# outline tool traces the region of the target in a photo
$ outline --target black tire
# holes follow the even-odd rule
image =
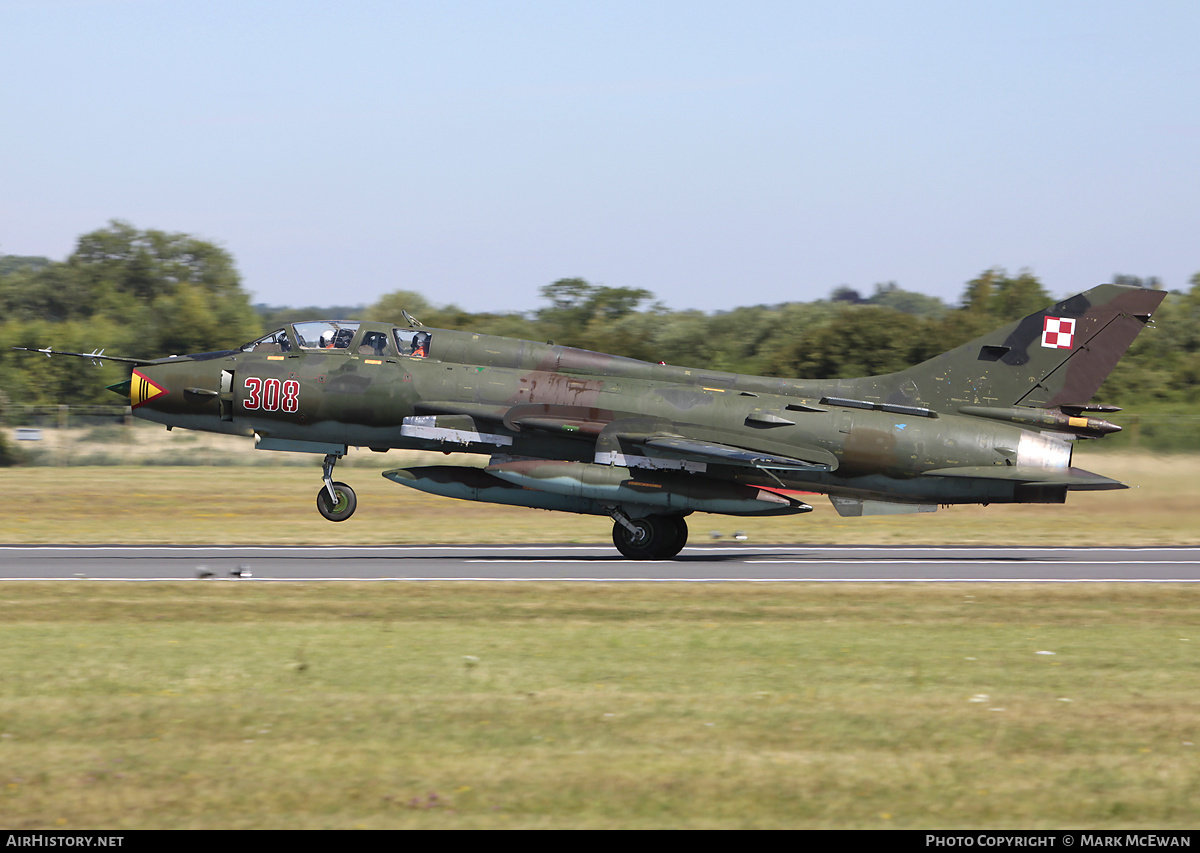
[[[613,543],[623,556],[631,560],[650,559],[650,554],[648,548],[653,536],[653,527],[647,518],[630,520],[633,526],[638,529],[636,533],[629,531],[620,523],[614,523],[612,534]]]
[[[344,483],[335,481],[333,484],[335,492],[338,498],[336,504],[331,500],[327,489],[323,486],[317,494],[317,508],[321,515],[329,521],[338,522],[346,520],[355,512],[357,504],[356,496],[352,488]]]
[[[651,515],[646,517],[630,520],[638,532],[634,534],[619,523],[614,524],[612,536],[614,544],[626,559],[644,560],[651,559],[669,559],[677,555],[686,542],[688,533],[686,522],[682,516]]]
[[[659,557],[663,559],[675,558],[687,543],[689,530],[684,516],[663,516],[664,519],[673,522],[675,529],[675,537],[670,547],[669,551],[665,551]]]

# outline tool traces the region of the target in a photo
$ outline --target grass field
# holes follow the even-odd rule
[[[380,477],[382,467],[444,463],[443,455],[394,453],[353,455],[347,461],[374,464],[340,464],[336,476],[356,488],[360,508],[351,519],[334,525],[316,514],[315,497],[320,485],[320,460],[299,455],[309,466],[153,466],[40,467],[0,469],[0,488],[14,497],[0,524],[0,543],[167,543],[342,544],[610,542],[611,522],[605,518],[465,502],[418,493]],[[859,518],[839,518],[825,497],[813,496],[814,512],[801,516],[761,519],[695,514],[688,519],[693,544],[743,531],[752,543],[959,544],[1014,542],[1053,545],[1200,544],[1200,456],[1076,455],[1076,464],[1130,483],[1131,490],[1072,493],[1065,505],[959,506],[928,514]],[[285,456],[255,451],[245,445],[241,454],[256,459]]]
[[[1200,589],[1192,585],[507,584],[417,583],[266,584],[226,581],[131,583],[0,583],[0,826],[12,828],[496,828],[626,827],[1193,828],[1200,824],[1200,656]],[[360,494],[360,511],[345,524],[328,524],[314,512],[319,467],[41,467],[0,470],[0,482],[13,497],[0,537],[8,543],[400,543],[608,541],[608,520],[434,499],[384,481],[378,467],[416,464],[395,453],[338,471]],[[957,507],[930,515],[841,520],[821,497],[810,515],[775,521],[692,515],[693,542],[744,531],[752,542],[878,543],[1195,544],[1200,540],[1200,459],[1078,454],[1076,464],[1129,481],[1136,490],[1073,494],[1065,506]]]
[[[1200,795],[1199,589],[1181,585],[715,585],[394,583],[263,584],[213,581],[146,585],[83,582],[0,585],[0,825],[7,827],[529,828],[602,827],[1195,828]]]

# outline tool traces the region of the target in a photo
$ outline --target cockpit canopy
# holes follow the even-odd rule
[[[358,321],[310,321],[312,322],[297,323],[292,326],[301,349],[348,349],[359,327]]]
[[[348,352],[379,357],[388,357],[397,355],[422,358],[428,356],[432,336],[427,330],[392,328],[389,333],[385,327],[370,323],[373,328],[360,328],[360,321],[310,321],[292,324],[276,330],[241,347],[243,352],[281,352],[327,350]]]
[[[240,349],[244,352],[290,352],[293,348],[292,343],[284,329],[279,329],[269,334],[244,345]]]

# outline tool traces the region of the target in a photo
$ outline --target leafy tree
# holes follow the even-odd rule
[[[550,307],[538,310],[536,317],[538,321],[554,331],[561,342],[579,346],[587,346],[583,343],[576,343],[592,321],[613,321],[634,313],[641,303],[653,298],[653,293],[642,289],[628,288],[612,288],[600,285],[594,285],[581,278],[566,278],[540,288],[540,295],[551,302]]]
[[[1185,293],[1171,294],[1154,317],[1154,327],[1144,336],[1150,340],[1134,354],[1133,367],[1151,366],[1166,370],[1167,395],[1179,401],[1194,402],[1200,399],[1200,273],[1196,273],[1190,280],[1191,288]]]
[[[46,347],[84,352],[100,347],[114,354],[147,357],[231,348],[259,336],[261,327],[229,254],[220,247],[184,234],[137,230],[126,223],[113,221],[105,228],[80,236],[75,250],[65,262],[20,265],[0,277],[0,367],[8,393],[15,402],[115,402],[102,386],[119,380],[120,369],[109,364],[100,370],[82,359],[58,358],[43,362],[10,350],[11,346]]]
[[[846,285],[842,285],[834,289],[830,297],[831,302],[857,305],[864,304],[866,301],[857,290]]]
[[[5,391],[15,404],[71,404],[94,403],[119,404],[119,400],[104,390],[106,385],[119,381],[127,375],[128,370],[110,361],[99,367],[83,359],[67,357],[46,357],[11,351],[12,346],[35,348],[50,346],[68,351],[87,352],[96,347],[108,347],[107,341],[118,339],[121,331],[104,322],[75,321],[63,322],[34,321],[24,322],[11,321],[0,327],[0,376],[4,377]]]
[[[893,373],[932,357],[943,349],[935,330],[935,323],[906,315],[894,309],[874,306],[844,308],[831,322],[811,328],[777,356],[772,372],[779,375],[813,379],[845,378]]]
[[[415,292],[406,290],[397,290],[383,296],[366,310],[365,316],[373,320],[387,322],[406,327],[407,322],[402,315],[405,310],[426,325],[435,325],[427,319],[433,314],[434,310],[430,303],[421,295]]]
[[[533,320],[518,311],[510,313],[470,315],[461,327],[483,334],[495,335],[535,341],[546,340],[547,337],[543,331]]]
[[[770,306],[756,306],[716,315],[713,320],[720,322],[720,334],[716,339],[721,342],[715,356],[721,368],[758,375],[794,376],[794,368],[788,355],[808,332],[833,320],[846,307],[824,300],[811,303],[791,302]]]
[[[3,432],[0,432],[0,467],[5,467],[10,466],[16,463],[16,454],[9,446],[7,438]]]
[[[39,256],[20,256],[0,254],[0,277],[21,270],[28,270],[35,271],[46,268],[53,263],[50,259]]]
[[[578,339],[558,342],[652,362],[668,361],[680,363],[661,339],[667,315],[653,310],[645,312],[632,312],[613,319],[594,319]]]
[[[936,318],[944,316],[949,309],[944,302],[936,297],[902,289],[894,281],[876,284],[874,294],[866,301],[870,304],[890,308],[919,317]]]
[[[91,295],[91,310],[115,322],[125,323],[133,335],[131,355],[147,357],[232,348],[259,335],[261,327],[229,253],[216,245],[185,234],[149,230],[141,232],[124,222],[114,220],[108,227],[83,235],[65,265],[71,277]]]
[[[320,319],[380,319],[370,314],[368,308],[362,304],[351,306],[342,305],[293,307],[287,306],[274,306],[258,303],[253,306],[264,330],[277,328],[285,324]]]
[[[626,321],[621,324],[627,333],[623,336],[627,344],[619,354],[656,362],[661,361],[676,365],[716,368],[714,353],[720,342],[712,319],[699,310],[654,315],[649,324]]]
[[[37,269],[25,267],[0,278],[0,309],[5,317],[29,321],[42,319],[59,322],[84,318],[94,313],[98,294],[70,270],[65,264],[56,263]]]
[[[965,311],[994,325],[1012,322],[1044,308],[1054,301],[1031,271],[1024,269],[1015,277],[1010,277],[1004,269],[996,267],[988,270],[966,284],[962,299],[962,306]]]
[[[500,314],[484,313],[474,314],[454,305],[440,307],[432,305],[423,295],[407,290],[399,290],[384,295],[373,305],[359,313],[366,319],[390,322],[401,327],[407,327],[403,314],[404,310],[428,328],[462,329],[485,334],[491,334],[535,340],[540,334],[524,316],[518,313]]]
[[[154,230],[139,231],[124,221],[112,220],[107,227],[81,236],[67,264],[79,273],[81,279],[96,287],[110,287],[148,301],[158,296],[171,294],[179,283],[199,285],[214,296],[235,296],[241,293],[240,277],[228,252],[214,244],[182,233],[170,233]]]

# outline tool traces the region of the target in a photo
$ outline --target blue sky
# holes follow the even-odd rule
[[[955,302],[966,281],[988,267],[1030,268],[1056,296],[1082,290],[1120,273],[1160,277],[1169,288],[1184,288],[1200,263],[1200,3],[1178,2],[773,2],[432,2],[197,0],[0,0],[0,252],[65,258],[80,235],[118,217],[140,227],[185,232],[218,242],[233,254],[253,299],[276,304],[358,304],[400,288],[472,310],[535,309],[540,287],[564,276],[653,291],[669,308],[710,310],[822,297],[843,283],[867,293],[884,280]]]

